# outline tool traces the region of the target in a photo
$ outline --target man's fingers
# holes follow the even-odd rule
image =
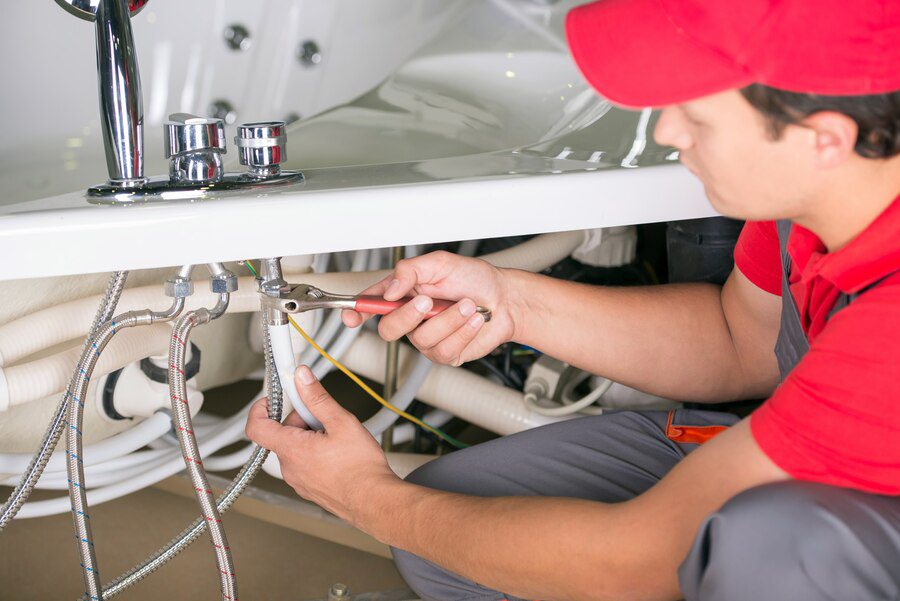
[[[268,417],[267,402],[267,398],[262,398],[254,404],[249,413],[245,431],[248,438],[265,449],[274,450],[285,426]]]
[[[418,295],[410,301],[382,318],[378,325],[379,336],[388,341],[397,340],[419,326],[427,312],[431,310],[434,302],[428,296]]]
[[[357,327],[374,316],[371,314],[346,309],[341,312],[342,322],[348,327]],[[385,278],[362,291],[359,295],[370,295],[381,296],[390,284],[393,279],[393,273]]]
[[[429,350],[441,343],[464,325],[476,312],[476,304],[470,299],[463,299],[421,325],[409,338],[419,349]]]
[[[299,395],[308,409],[324,426],[327,432],[330,423],[333,423],[346,417],[349,413],[338,404],[325,389],[307,366],[301,365],[296,369],[294,379]]]
[[[402,298],[412,291],[417,284],[423,283],[424,279],[415,266],[420,264],[414,259],[405,259],[400,261],[395,265],[394,272],[390,278],[383,293],[384,300],[398,300]]]
[[[467,321],[454,332],[432,348],[430,352],[433,359],[440,363],[458,366],[461,364],[461,355],[468,345],[474,340],[484,323],[484,319],[482,315],[476,313],[469,317]]]
[[[286,426],[298,428],[303,429],[308,429],[308,425],[299,414],[295,411],[291,411],[286,417],[282,423]]]

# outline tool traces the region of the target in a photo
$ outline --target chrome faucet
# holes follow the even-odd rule
[[[128,187],[144,184],[143,139],[143,117],[141,85],[131,26],[129,10],[125,0],[99,0],[96,16],[96,38],[101,124],[110,183]],[[145,1],[130,2],[137,7],[132,14],[145,5]]]
[[[247,173],[225,173],[221,156],[226,152],[223,120],[180,113],[173,114],[165,124],[166,156],[170,162],[169,177],[147,179],[144,174],[143,147],[143,118],[141,84],[130,18],[141,10],[149,0],[55,0],[61,7],[75,16],[95,23],[101,126],[109,178],[106,184],[90,187],[87,192],[88,202],[104,204],[124,204],[140,201],[207,198],[241,191],[266,190],[283,185],[303,183],[303,174],[297,171],[281,171],[280,164],[286,160],[286,140],[283,121],[245,124],[239,128],[235,141],[240,150],[240,163],[249,167]]]
[[[130,19],[146,5],[147,0],[56,0],[58,4],[69,12],[82,19],[96,22],[96,46],[101,122],[110,185],[121,187],[136,187],[145,184],[143,154],[143,119],[141,86]]]

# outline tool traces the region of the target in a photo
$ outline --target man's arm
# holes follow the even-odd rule
[[[615,504],[557,498],[519,497],[480,498],[435,491],[394,479],[374,493],[360,517],[360,526],[384,542],[409,551],[493,589],[529,599],[591,599],[606,600],[639,599],[656,600],[681,598],[676,575],[704,518],[740,492],[754,486],[788,478],[756,446],[746,419],[687,457],[651,490],[631,501]]]
[[[778,383],[779,375],[773,351],[780,321],[781,299],[755,286],[735,268],[723,287],[700,283],[645,287],[610,288],[583,285],[518,271],[510,271],[507,276],[516,327],[514,339],[588,371],[660,396],[697,402],[767,397]]]
[[[333,400],[305,367],[298,369],[297,388],[313,413],[325,424],[326,432],[306,431],[294,413],[284,426],[268,419],[262,401],[251,411],[247,428],[249,438],[277,453],[287,482],[299,493],[386,543],[407,550],[491,588],[529,599],[592,599],[616,601],[623,599],[678,599],[677,572],[703,519],[740,491],[762,484],[787,479],[787,475],[771,462],[755,444],[747,420],[726,431],[687,457],[653,488],[633,500],[616,504],[557,498],[521,497],[481,498],[436,491],[402,481],[391,472],[378,445],[355,418]]]
[[[582,285],[520,271],[494,268],[484,261],[437,252],[399,262],[394,273],[366,291],[393,300],[416,293],[415,299],[379,321],[379,333],[388,341],[405,336],[432,361],[455,365],[478,358],[510,339],[523,343],[589,371],[667,398],[696,401],[717,401],[768,396],[778,382],[778,371],[773,351],[781,313],[781,299],[755,286],[735,268],[724,287],[707,284],[617,288]],[[455,308],[423,322],[424,313],[431,307],[431,297],[459,300]],[[494,317],[488,324],[473,313],[476,303],[492,308]],[[359,326],[361,315],[345,310],[345,324]]]

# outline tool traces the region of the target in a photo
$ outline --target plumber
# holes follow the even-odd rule
[[[326,432],[309,431],[295,415],[282,426],[267,419],[263,404],[256,405],[247,425],[248,437],[277,453],[287,481],[299,493],[393,547],[399,571],[423,599],[439,601],[521,599],[788,600],[792,601],[900,599],[900,90],[900,4],[892,0],[605,0],[573,9],[565,24],[570,48],[585,76],[603,96],[626,107],[660,106],[656,141],[677,148],[682,162],[700,179],[713,206],[724,215],[747,220],[735,251],[736,267],[723,287],[693,284],[624,289],[591,287],[493,266],[478,260],[439,252],[400,262],[391,276],[367,291],[394,300],[413,293],[416,298],[380,322],[379,333],[388,340],[405,336],[433,361],[459,366],[509,341],[526,344],[589,371],[664,397],[699,403],[764,397],[768,400],[746,420],[711,411],[617,412],[548,425],[450,454],[428,464],[403,481],[392,474],[378,445],[353,416],[338,405],[303,366],[296,373],[296,387]],[[423,323],[432,298],[458,299],[457,307]],[[343,321],[357,327],[367,316],[347,311]],[[485,324],[475,304],[493,308],[493,319]]]

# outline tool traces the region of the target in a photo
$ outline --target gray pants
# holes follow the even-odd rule
[[[704,522],[679,572],[680,587],[689,601],[812,601],[816,600],[849,601],[900,600],[900,497],[880,496],[815,484],[792,481],[753,488],[733,498]],[[677,443],[666,436],[668,412],[619,412],[555,424],[496,440],[440,458],[415,471],[407,480],[437,489],[479,496],[528,495],[577,497],[611,503],[627,500],[647,490],[698,445]],[[484,587],[404,551],[393,549],[396,565],[411,587],[426,601],[515,601],[519,599]],[[733,425],[738,419],[730,415],[705,411],[677,410],[672,421],[681,426]]]

